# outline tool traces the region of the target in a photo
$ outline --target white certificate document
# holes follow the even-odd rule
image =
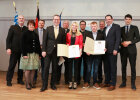
[[[72,45],[68,46],[65,44],[58,44],[57,47],[57,56],[64,56],[70,58],[80,57],[80,52],[79,45]]]
[[[105,48],[105,41],[101,40],[98,40],[94,41],[94,49],[93,54],[97,55],[100,54],[105,54],[105,50],[104,52]]]
[[[80,52],[79,45],[73,45],[69,46],[69,50],[68,48],[69,52],[68,50],[69,54],[68,58],[70,58],[80,57]]]
[[[88,37],[86,37],[85,45],[84,48],[84,52],[94,55],[106,54],[105,53],[104,49],[105,51],[105,41],[103,40],[98,40],[94,41],[94,40]]]

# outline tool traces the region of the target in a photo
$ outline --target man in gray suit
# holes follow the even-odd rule
[[[38,28],[34,30],[38,35],[39,37],[41,49],[42,49],[42,47],[43,37],[46,32],[45,28],[44,30],[45,20],[41,20],[41,18],[38,23]],[[41,76],[43,81],[43,77],[44,65],[44,59],[45,58],[41,57]],[[36,83],[37,77],[37,71],[35,72],[34,83]]]

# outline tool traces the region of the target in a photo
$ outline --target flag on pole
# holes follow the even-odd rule
[[[62,11],[60,15],[60,20],[59,27],[61,27],[61,19]]]
[[[63,10],[63,8],[60,14],[60,20],[59,27],[61,27],[61,17]]]
[[[39,0],[37,0],[37,13],[36,17],[35,28],[38,28],[38,21],[40,20],[39,11]]]
[[[14,18],[14,23],[15,25],[18,24],[18,14],[16,10],[16,14]]]
[[[14,25],[18,24],[18,14],[16,10],[16,6],[14,1],[13,0],[13,5],[15,9],[15,14],[14,21]]]

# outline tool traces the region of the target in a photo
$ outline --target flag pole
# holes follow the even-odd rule
[[[62,11],[63,13],[64,8],[63,8],[60,14],[62,15]]]
[[[35,24],[35,28],[38,28],[38,22],[40,18],[39,15],[39,0],[37,0],[37,12]]]
[[[61,16],[64,9],[65,8],[63,8],[60,14],[60,20],[59,27],[61,27]]]
[[[16,11],[16,5],[14,1],[13,0],[13,5],[15,9],[15,13]]]
[[[15,13],[14,22],[15,25],[18,24],[18,14],[16,10],[16,5],[14,1],[13,0],[13,5],[15,9]]]
[[[39,7],[39,0],[37,0],[37,10]]]

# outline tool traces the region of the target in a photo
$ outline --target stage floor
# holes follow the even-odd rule
[[[136,83],[137,89],[136,91],[131,90],[130,77],[126,78],[128,79],[127,83],[127,87],[122,89],[118,88],[121,82],[121,77],[118,76],[116,90],[112,91],[107,91],[107,89],[105,88],[100,89],[102,90],[97,90],[92,87],[88,88],[89,89],[84,89],[82,88],[83,84],[83,81],[82,84],[75,90],[69,90],[67,85],[64,85],[63,77],[62,76],[62,80],[60,84],[61,85],[57,85],[57,90],[55,91],[50,89],[50,85],[48,88],[49,89],[44,92],[40,92],[41,84],[42,86],[40,75],[36,86],[37,86],[36,88],[31,90],[27,90],[25,87],[25,85],[21,85],[17,84],[17,73],[14,74],[14,77],[12,83],[12,87],[7,87],[6,84],[6,80],[5,82],[6,76],[6,72],[4,72],[0,71],[0,100],[140,100],[140,77],[137,77]]]

